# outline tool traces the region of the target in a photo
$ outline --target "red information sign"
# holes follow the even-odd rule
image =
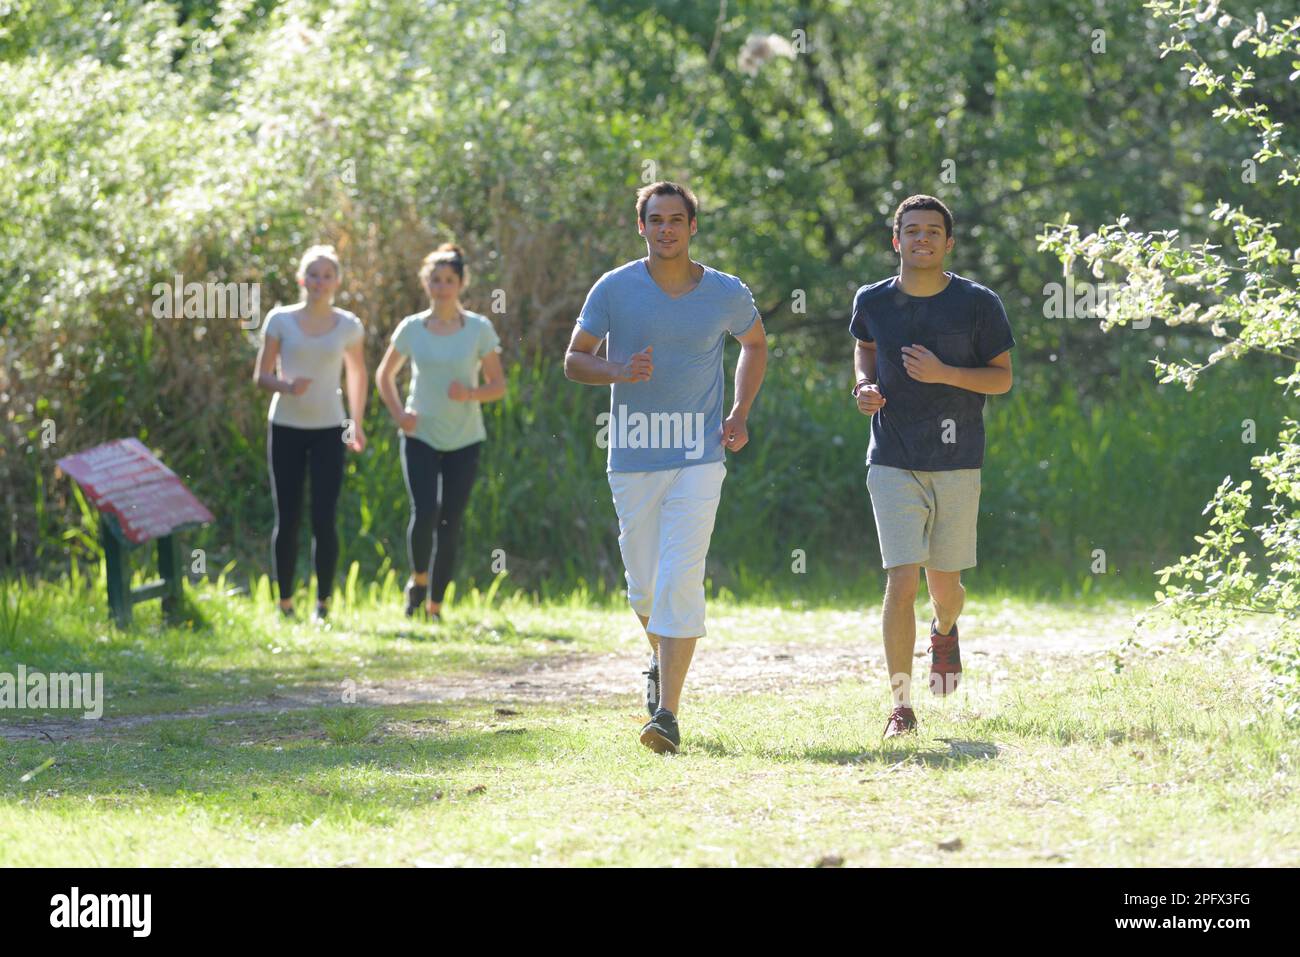
[[[127,539],[136,544],[167,535],[185,524],[213,522],[213,516],[185,487],[176,475],[160,461],[137,439],[129,438],[112,442],[58,460],[59,467],[79,484],[90,500],[100,511],[114,514]]]

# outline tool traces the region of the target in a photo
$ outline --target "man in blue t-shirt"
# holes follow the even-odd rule
[[[868,457],[868,485],[887,577],[882,626],[894,706],[885,729],[886,738],[916,729],[910,690],[919,570],[923,565],[934,612],[930,630],[931,692],[943,696],[956,689],[961,670],[956,622],[965,598],[960,571],[976,565],[976,531],[984,446],[983,407],[986,395],[1006,393],[1012,386],[1011,348],[1016,344],[1002,302],[990,289],[943,269],[944,257],[954,246],[951,212],[933,196],[913,195],[899,204],[893,219],[893,247],[900,257],[900,275],[860,287],[854,298],[850,330],[857,341],[854,360],[858,409],[872,418]]]
[[[678,751],[680,735],[676,716],[683,684],[698,638],[705,635],[704,565],[725,475],[724,450],[737,453],[748,441],[746,420],[764,376],[767,349],[764,328],[748,288],[739,279],[690,260],[689,240],[696,232],[697,199],[688,188],[664,180],[644,187],[637,194],[638,232],[646,241],[648,255],[604,274],[590,290],[565,356],[565,376],[580,383],[611,386],[611,410],[598,416],[596,439],[608,445],[608,476],[617,515],[630,604],[641,621],[652,649],[645,697],[650,720],[642,730],[640,742],[660,753]],[[723,354],[726,334],[736,337],[743,347],[736,371],[734,403],[724,420]],[[595,355],[603,341],[607,342],[605,359]]]

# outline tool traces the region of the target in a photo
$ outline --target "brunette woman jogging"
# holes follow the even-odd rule
[[[480,403],[500,399],[505,393],[505,379],[499,356],[499,338],[488,318],[464,309],[459,298],[468,282],[464,253],[457,245],[446,243],[425,258],[418,274],[431,303],[428,310],[406,317],[397,327],[377,372],[380,395],[401,431],[400,452],[412,512],[406,536],[412,573],[405,590],[407,616],[413,616],[422,608],[437,622],[446,589],[452,578],[461,524],[476,475],[480,451],[486,436]],[[405,405],[396,391],[396,373],[409,358],[413,369]],[[479,385],[480,370],[486,382]]]
[[[338,258],[332,246],[313,246],[303,254],[297,274],[305,299],[296,305],[273,309],[266,320],[253,380],[259,387],[275,393],[270,404],[267,449],[275,523],[272,538],[273,577],[278,581],[280,612],[287,618],[293,618],[293,596],[305,477],[310,473],[311,497],[312,558],[316,576],[317,602],[313,620],[326,621],[339,550],[335,514],[343,477],[345,444],[358,454],[366,448],[362,426],[368,389],[363,347],[365,329],[355,315],[332,305],[342,275]],[[338,379],[345,365],[350,421],[345,419]]]

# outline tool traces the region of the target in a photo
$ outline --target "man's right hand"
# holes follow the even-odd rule
[[[408,435],[412,434],[417,424],[418,418],[417,414],[408,410],[404,410],[401,415],[397,417],[397,422],[401,430]]]
[[[857,400],[858,410],[864,414],[872,415],[885,405],[886,400],[876,383],[863,384],[858,390]]]
[[[295,396],[302,396],[310,386],[313,380],[310,378],[303,378],[299,377],[292,380],[289,384],[289,392]]]
[[[652,350],[654,346],[648,346],[643,350],[633,355],[627,363],[620,368],[619,382],[639,382],[648,381],[651,377],[653,370]]]

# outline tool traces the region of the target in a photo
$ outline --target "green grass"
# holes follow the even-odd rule
[[[102,588],[76,588],[66,581],[26,590],[22,618],[12,640],[0,643],[0,670],[12,672],[19,662],[34,670],[104,672],[108,714],[163,713],[184,708],[216,706],[296,688],[337,689],[344,680],[395,678],[427,670],[446,675],[538,659],[581,641],[585,652],[616,648],[619,621],[604,610],[584,607],[582,593],[575,593],[568,602],[537,608],[519,594],[498,602],[476,592],[454,603],[445,626],[414,625],[400,613],[400,593],[394,584],[353,606],[339,604],[326,631],[304,621],[286,625],[277,615],[265,577],[255,590],[257,600],[226,593],[224,583],[189,591],[187,600],[193,622],[185,627],[162,627],[158,601],[136,606],[134,629],[122,632],[109,626]],[[300,615],[310,607],[302,600]]]
[[[392,607],[340,609],[332,631],[284,625],[246,599],[198,592],[210,629],[191,633],[142,623],[132,635],[108,633],[65,587],[30,589],[22,644],[0,649],[0,667],[104,668],[109,706],[91,735],[0,741],[0,865],[812,865],[836,855],[847,865],[1293,865],[1300,863],[1299,734],[1261,706],[1247,636],[1195,654],[1150,641],[1117,673],[1107,652],[1131,631],[1132,604],[1046,604],[972,594],[965,617],[966,687],[951,700],[918,699],[919,737],[886,747],[878,738],[888,706],[873,604],[855,610],[715,604],[697,665],[751,661],[784,647],[790,682],[775,686],[740,677],[688,693],[681,716],[686,749],[675,759],[652,755],[635,740],[643,718],[633,664],[622,692],[539,701],[511,697],[508,678],[537,666],[639,654],[637,627],[627,609],[499,601],[490,609],[461,604],[442,628],[417,635]],[[420,704],[378,705],[359,691],[357,704],[301,705],[284,698],[308,683],[334,690],[342,680],[391,684],[429,678],[497,681],[489,694]],[[862,666],[815,676],[798,673],[820,648]],[[188,711],[243,703],[263,710],[185,716]],[[31,718],[0,712],[0,723]],[[1075,635],[1078,647],[1051,643]]]
[[[318,721],[328,740],[335,745],[350,745],[364,742],[377,732],[384,724],[384,714],[372,708],[350,707],[320,712]]]

